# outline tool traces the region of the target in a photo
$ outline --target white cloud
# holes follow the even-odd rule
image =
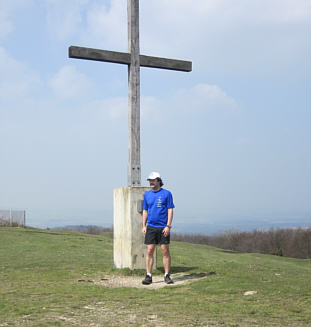
[[[85,11],[85,6],[88,2],[88,0],[65,0],[67,1],[59,0],[43,0],[46,8],[46,19],[49,32],[51,36],[56,37],[60,40],[66,40],[73,35],[78,32],[82,23],[82,14],[84,9]]]
[[[184,114],[189,116],[189,112],[193,114],[202,115],[217,111],[226,112],[234,112],[238,110],[238,105],[235,99],[230,96],[223,90],[219,87],[215,85],[211,85],[202,83],[188,89],[181,89],[177,90],[169,97],[161,99],[153,97],[142,97],[141,102],[141,118],[147,121],[157,122],[166,117],[171,115],[173,116],[177,114],[180,115]]]
[[[141,28],[141,48],[144,53],[162,56],[181,58],[188,58],[194,60],[194,69],[205,69],[229,72],[238,72],[269,73],[283,70],[304,71],[307,64],[310,70],[309,60],[310,52],[309,31],[311,27],[311,2],[307,0],[255,0],[251,1],[243,0],[197,0],[193,2],[185,0],[151,0],[141,5],[141,25],[145,27]]]
[[[6,98],[24,96],[26,95],[37,86],[40,80],[38,75],[29,69],[27,66],[11,57],[4,48],[0,48],[0,98]]]
[[[300,0],[296,1],[292,0],[280,0],[268,1],[266,0],[264,4],[267,10],[263,11],[263,16],[267,21],[283,23],[295,23],[299,24],[304,23],[310,23],[311,15],[311,2],[308,0]]]
[[[165,100],[150,96],[142,96],[141,99],[141,119],[144,120],[148,120],[152,122],[159,122],[161,118],[161,113],[159,113],[163,107],[163,102],[165,102]]]
[[[153,123],[160,122],[163,118],[177,115],[184,115],[195,114],[199,117],[212,112],[235,112],[239,109],[237,102],[223,90],[219,87],[215,85],[203,84],[198,84],[192,88],[176,90],[173,94],[165,98],[160,98],[149,96],[141,96],[140,112],[142,121],[148,121]],[[90,100],[80,105],[88,112],[93,112],[99,121],[124,121],[128,119],[128,97],[112,97],[103,99]],[[84,75],[81,83],[81,75],[72,67],[66,66],[52,79],[51,85],[58,96],[67,97],[77,97],[87,88],[83,85]]]
[[[83,45],[92,47],[126,51],[127,47],[127,3],[123,0],[102,1],[90,0],[44,0],[44,4],[46,9],[46,19],[47,25],[51,38],[56,38],[62,41],[74,40],[79,42]]]
[[[32,3],[32,0],[12,0],[8,1],[2,0],[0,2],[0,41],[6,38],[14,29],[14,25],[12,21],[11,16],[14,12],[14,11]]]
[[[311,13],[311,4],[309,0],[254,0],[250,1],[246,0],[197,0],[193,2],[186,0],[151,0],[146,3],[142,3],[141,7],[146,13],[146,17],[148,17],[149,25],[158,22],[157,26],[160,30],[167,29],[167,25],[178,26],[183,32],[188,31],[192,31],[199,26],[208,26],[212,29],[202,29],[198,37],[202,37],[203,33],[214,34],[216,29],[223,28],[225,31],[229,27],[234,25],[239,26],[247,24],[252,24],[261,25],[267,23],[275,24],[284,23],[310,23]],[[175,30],[171,28],[166,31],[170,33]],[[182,32],[181,35],[175,35],[180,38],[184,36]],[[156,34],[159,31],[154,29]],[[143,21],[145,16],[141,16]]]
[[[87,17],[86,28],[82,34],[82,42],[92,45],[98,48],[102,48],[110,50],[114,50],[127,51],[127,3],[123,0],[113,0],[108,7],[107,3],[101,3],[93,2],[87,13]]]
[[[89,95],[94,87],[89,79],[84,75],[76,70],[77,69],[73,66],[68,65],[63,67],[53,76],[49,82],[49,84],[56,96],[63,98],[80,98]]]
[[[226,93],[226,92],[216,85],[211,85],[202,83],[195,86],[190,89],[181,90],[177,91],[173,97],[173,101],[181,106],[186,112],[193,111],[203,111],[226,110],[237,110],[238,106],[235,100]]]
[[[87,106],[87,110],[91,111],[96,112],[96,116],[98,120],[102,121],[106,121],[108,119],[110,120],[127,119],[128,115],[128,107],[127,98],[125,97],[117,97],[113,98],[108,98],[101,100],[95,100],[90,102]]]
[[[2,11],[0,11],[0,40],[4,39],[12,30],[13,28],[11,21],[10,22],[7,16],[6,12]]]
[[[307,0],[197,0],[193,2],[186,0],[149,0],[140,2],[140,41],[141,53],[157,56],[194,60],[194,70],[198,71],[237,72],[247,74],[250,70],[254,74],[271,74],[285,70],[303,72],[311,69],[308,58],[311,54],[311,49],[309,39],[309,31],[311,27],[311,2]],[[127,2],[123,0],[98,1],[94,0],[44,0],[47,11],[47,21],[51,36],[57,35],[57,39],[77,42],[85,46],[120,51],[127,51]]]

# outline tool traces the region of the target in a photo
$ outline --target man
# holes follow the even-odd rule
[[[173,282],[170,276],[171,257],[169,249],[170,237],[170,232],[173,216],[173,211],[174,205],[171,192],[162,188],[163,184],[162,180],[158,172],[152,172],[147,179],[150,184],[151,190],[147,191],[144,196],[143,206],[142,227],[142,231],[145,236],[145,243],[147,247],[146,262],[146,278],[141,282],[145,285],[148,285],[152,283],[152,269],[154,261],[154,254],[157,244],[160,244],[163,256],[163,264],[165,272],[164,279],[165,283],[172,284]]]

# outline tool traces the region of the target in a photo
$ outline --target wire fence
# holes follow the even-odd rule
[[[26,220],[26,211],[24,210],[14,210],[11,209],[7,210],[0,210],[0,226],[25,226]]]

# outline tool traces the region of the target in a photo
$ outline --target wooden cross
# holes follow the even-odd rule
[[[127,0],[128,18],[128,53],[119,52],[72,46],[69,47],[69,57],[74,58],[108,62],[128,65],[128,118],[129,140],[128,183],[129,186],[141,186],[140,144],[140,67],[150,67],[188,72],[192,70],[192,62],[186,61],[163,58],[140,55],[139,46],[139,0]]]

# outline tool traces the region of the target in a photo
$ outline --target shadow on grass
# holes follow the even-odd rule
[[[171,272],[172,273],[178,273],[190,271],[198,268],[199,267],[191,266],[193,267],[177,266],[173,266],[172,265],[170,273]],[[157,269],[163,273],[165,272],[163,267],[158,267]]]
[[[134,269],[132,270],[128,268],[120,268],[122,269],[116,268],[111,268],[109,272],[112,274],[114,274],[126,276],[143,276],[147,273],[145,269]],[[172,274],[177,273],[181,273],[193,270],[199,268],[197,267],[191,267],[173,266],[175,267],[171,267],[171,272]],[[156,275],[164,274],[164,268],[162,267],[157,267],[157,268],[153,270],[153,274]]]
[[[210,273],[196,273],[174,277],[174,279],[173,280],[177,282],[178,281],[182,281],[196,279],[202,278],[210,275],[214,275],[217,273],[213,272],[208,272]]]

